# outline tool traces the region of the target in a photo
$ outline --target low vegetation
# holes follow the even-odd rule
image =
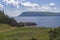
[[[46,28],[34,27],[13,27],[6,24],[0,24],[0,40],[48,40],[49,38],[48,31],[51,29]]]
[[[60,40],[60,27],[56,28],[54,28],[49,31],[49,40]]]

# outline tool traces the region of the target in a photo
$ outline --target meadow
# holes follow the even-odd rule
[[[47,28],[37,27],[13,27],[6,24],[0,24],[0,40],[30,40],[34,39],[39,40],[49,40],[49,38],[48,31],[51,29]]]

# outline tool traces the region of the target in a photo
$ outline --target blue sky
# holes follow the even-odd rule
[[[60,0],[0,0],[0,10],[4,10],[6,12],[4,13],[10,16],[17,16],[23,12],[28,11],[41,11],[46,12],[44,11],[49,12],[60,12]]]

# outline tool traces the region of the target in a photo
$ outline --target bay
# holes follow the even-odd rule
[[[39,16],[31,17],[27,17],[23,16],[25,17],[14,17],[17,22],[34,22],[38,25],[36,26],[45,27],[56,27],[60,26],[60,16]]]

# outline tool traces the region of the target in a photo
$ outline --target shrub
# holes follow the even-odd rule
[[[37,40],[34,38],[30,39],[33,40]]]

